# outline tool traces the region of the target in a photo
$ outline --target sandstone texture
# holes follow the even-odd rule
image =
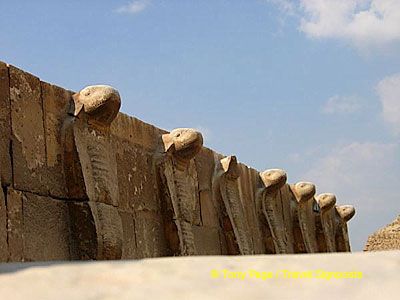
[[[309,182],[288,183],[285,170],[271,169],[260,171],[240,163],[240,157],[220,154],[204,146],[202,133],[192,128],[177,128],[169,132],[119,112],[122,99],[116,88],[106,85],[89,85],[76,93],[42,81],[37,77],[0,61],[0,262],[67,260],[110,260],[192,255],[237,255],[333,252],[350,252],[350,246],[347,225],[356,212],[353,206],[339,204],[334,195],[321,190],[321,196],[316,194],[318,187]]]
[[[369,237],[365,246],[365,251],[372,251],[395,250],[400,250],[400,214],[394,221],[383,228],[374,233]]]
[[[398,299],[400,275],[398,271],[400,267],[400,251],[392,252],[340,254],[285,255],[233,256],[183,257],[111,262],[49,263],[41,263],[36,265],[24,264],[0,264],[0,294],[5,299],[42,299],[72,299],[76,300],[97,299],[218,299],[309,299],[350,299],[354,300],[381,299]],[[344,272],[349,272],[358,278],[344,278]],[[304,272],[301,279],[296,272]],[[269,272],[273,275],[270,279]]]

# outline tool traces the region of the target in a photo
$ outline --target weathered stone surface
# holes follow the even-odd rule
[[[109,86],[90,86],[75,94],[58,87],[42,82],[37,78],[13,67],[0,63],[0,185],[9,192],[3,209],[7,207],[7,230],[6,241],[11,245],[7,255],[12,260],[63,259],[105,259],[222,253],[226,254],[297,253],[324,251],[350,251],[346,222],[355,214],[348,206],[332,207],[329,214],[322,209],[323,203],[316,204],[313,196],[298,189],[298,185],[278,184],[273,177],[263,180],[257,170],[235,163],[239,177],[232,176],[230,169],[232,158],[222,160],[223,156],[202,146],[203,138],[196,130],[185,128],[176,129],[170,133],[118,112],[121,103],[118,91]],[[69,257],[64,247],[67,221],[52,219],[66,219],[64,201],[68,201],[72,236]],[[222,184],[213,182],[215,169],[223,170],[224,179]],[[39,252],[43,245],[58,243],[54,252]],[[0,246],[5,237],[1,233],[2,214],[0,209]],[[38,229],[52,225],[45,234]],[[50,223],[41,223],[48,216]],[[25,231],[32,232],[27,239]]]
[[[290,254],[295,253],[296,243],[295,237],[300,236],[302,241],[301,231],[298,223],[297,210],[297,203],[291,190],[289,184],[284,184],[280,190],[281,213],[283,217],[284,222],[283,233],[284,239],[283,243],[285,248],[284,252]],[[298,250],[297,252],[303,252]],[[297,219],[297,224],[295,223]]]
[[[201,222],[197,172],[193,158],[198,154],[202,147],[203,139],[201,134],[194,129],[184,128],[178,128],[167,134],[162,134],[162,148],[157,163],[158,174],[160,174],[161,192],[166,198],[162,201],[169,202],[167,205],[167,211],[172,209],[173,214],[172,216],[177,228],[180,244],[180,255],[195,255],[197,252],[194,241],[192,225],[200,225]],[[167,219],[165,223],[171,223]]]
[[[112,144],[116,155],[118,179],[119,199],[118,207],[125,210],[130,211],[141,210],[145,209],[155,211],[160,211],[160,204],[157,195],[157,191],[156,180],[153,165],[153,159],[152,154],[148,152],[145,148],[114,136],[112,138]]]
[[[218,227],[220,223],[219,222],[217,214],[217,209],[218,209],[214,203],[213,202],[213,196],[211,191],[209,190],[203,190],[199,192],[200,207],[201,213],[202,226],[213,227]]]
[[[313,210],[315,203],[314,197],[316,189],[314,184],[306,182],[300,182],[290,187],[298,203],[298,208],[297,208],[299,224],[306,249],[307,253],[314,253],[318,252],[318,248],[316,236],[316,230],[315,219]]]
[[[193,226],[193,230],[195,239],[196,248],[198,252],[197,255],[221,255],[221,245],[219,237],[219,229],[217,228],[202,226]]]
[[[135,230],[136,234],[137,256],[139,258],[144,258],[166,256],[167,254],[166,242],[164,234],[163,224],[161,215],[150,211],[139,211],[135,213]]]
[[[207,148],[203,147],[198,154],[194,159],[197,173],[200,205],[201,219],[202,225],[205,226],[214,227],[219,226],[218,213],[219,208],[216,204],[213,198],[212,191],[212,182],[215,166],[215,160],[219,161],[218,160],[223,157],[215,153],[211,150]]]
[[[23,202],[23,223],[24,261],[66,260],[70,260],[70,225],[68,208],[66,202],[46,197],[39,196],[29,193],[24,193]]]
[[[135,299],[230,299],[234,300],[251,299],[304,299],[311,300],[350,299],[355,300],[378,299],[393,300],[398,299],[398,284],[400,277],[398,270],[400,263],[400,251],[346,254],[289,255],[228,257],[181,257],[118,262],[90,262],[32,266],[27,268],[27,264],[0,265],[0,293],[4,299],[24,300],[29,299],[40,299],[44,300],[57,299],[63,300],[112,299],[128,300]],[[301,272],[312,271],[313,278],[269,278],[263,279],[250,276],[250,271],[278,273],[285,269],[292,272]],[[343,278],[317,279],[317,270],[328,272],[362,272],[362,278]],[[227,272],[245,272],[245,278],[224,278],[223,269]],[[211,270],[216,270],[216,278],[211,277]]]
[[[355,211],[353,207],[344,206],[340,206],[336,205],[335,208],[336,233],[336,251],[341,252],[349,252],[351,251],[348,233],[347,221],[353,216],[354,216]]]
[[[42,97],[44,112],[44,123],[46,147],[46,158],[48,174],[46,180],[49,190],[49,195],[66,199],[69,197],[65,180],[63,162],[63,158],[65,146],[62,133],[64,122],[68,114],[73,108],[72,97],[72,93],[54,85],[45,82],[41,82]]]
[[[13,160],[14,188],[20,190],[33,192],[43,195],[47,195],[47,184],[45,139],[40,82],[38,78],[11,66],[9,67],[10,77],[11,120],[12,128],[12,146]]]
[[[132,259],[137,257],[136,237],[135,234],[135,222],[133,213],[126,212],[122,211],[119,211],[120,218],[121,218],[123,234],[122,253],[122,259]]]
[[[74,103],[74,117],[67,117],[64,122],[63,130],[66,138],[71,140],[66,141],[68,151],[66,152],[63,164],[67,174],[69,169],[75,170],[70,165],[74,163],[70,158],[74,156],[74,151],[77,152],[81,168],[84,181],[86,194],[90,201],[94,201],[117,206],[119,197],[116,158],[111,144],[110,125],[118,113],[120,105],[120,97],[118,92],[113,87],[100,85],[87,87],[72,96]],[[69,146],[70,145],[75,146],[76,150]]]
[[[117,209],[112,206],[97,202],[90,202],[73,202],[69,203],[70,220],[71,224],[72,246],[72,254],[73,258],[81,259],[85,260],[90,259],[102,260],[117,259],[121,259],[122,255],[123,232],[122,221]]]
[[[5,196],[2,189],[0,189],[0,262],[6,262],[8,259],[9,254],[7,236],[7,212],[6,201]],[[0,179],[0,188],[1,186],[1,177]]]
[[[24,245],[23,241],[24,237],[23,218],[23,193],[9,188],[7,190],[7,228],[8,234],[9,260],[14,262],[19,261],[24,261]]]
[[[254,253],[253,241],[251,237],[251,231],[246,218],[243,207],[243,203],[241,197],[238,178],[240,177],[240,170],[235,156],[229,156],[222,159],[216,164],[215,171],[213,178],[213,195],[216,202],[220,203],[221,210],[224,210],[224,214],[228,216],[241,254],[245,255],[249,255]]]
[[[136,118],[128,116],[122,113],[119,113],[116,118],[111,125],[111,133],[120,139],[125,140],[132,144],[139,145],[147,150],[147,151],[152,152],[156,151],[160,144],[160,135],[167,133],[166,131],[155,127]]]
[[[272,239],[274,244],[274,252],[280,254],[287,253],[288,248],[287,245],[287,240],[284,229],[286,226],[284,216],[282,198],[280,192],[281,189],[286,182],[287,176],[283,170],[271,169],[260,173],[260,177],[262,185],[257,193],[260,199],[257,201],[262,203],[262,209],[270,230]]]
[[[258,181],[259,176],[257,171],[243,164],[239,163],[240,172],[241,176],[239,178],[240,185],[239,186],[242,202],[243,200],[243,208],[251,231],[251,235],[255,254],[261,254],[265,253],[265,247],[263,230],[261,227],[261,217],[264,218],[261,205],[257,201],[256,196],[256,192]]]
[[[3,185],[10,185],[12,180],[12,172],[10,152],[11,133],[10,110],[10,104],[9,81],[9,70],[7,65],[0,61],[0,178]]]
[[[321,194],[316,197],[316,199],[321,210],[320,217],[326,243],[326,247],[328,252],[336,252],[336,245],[335,241],[336,231],[335,212],[336,214],[335,207],[336,199],[335,195],[328,193],[324,193],[326,194]]]
[[[383,228],[377,231],[368,237],[365,247],[364,251],[400,250],[400,214],[394,221]]]
[[[198,181],[199,191],[212,190],[212,180],[214,172],[215,166],[215,162],[224,157],[215,153],[211,150],[205,147],[203,147],[194,159],[196,167],[198,177]]]

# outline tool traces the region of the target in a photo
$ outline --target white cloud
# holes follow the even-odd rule
[[[396,134],[400,134],[400,73],[389,76],[385,78],[379,82],[376,88],[383,109],[382,113],[384,121],[388,123],[394,130]]]
[[[344,114],[353,113],[360,110],[361,106],[359,98],[355,96],[341,96],[335,95],[327,100],[322,109],[323,114]]]
[[[294,15],[296,11],[296,5],[290,0],[268,0],[266,1],[274,5],[275,5],[281,10],[285,13],[289,14],[290,15]]]
[[[300,179],[314,182],[317,187],[318,193],[331,192],[337,195],[338,204],[351,204],[355,206],[357,213],[350,225],[352,243],[355,249],[361,250],[369,234],[388,223],[398,214],[399,200],[397,188],[400,176],[400,145],[395,143],[363,143],[356,142],[335,147],[328,153],[312,163],[308,172],[302,175]]]
[[[400,0],[302,0],[298,1],[280,0],[270,0],[276,5],[284,11],[288,11],[292,16],[294,10],[299,15],[300,21],[299,29],[311,38],[334,38],[349,41],[358,47],[366,49],[370,46],[383,46],[400,40]]]
[[[139,13],[147,8],[150,3],[150,0],[134,0],[136,1],[131,1],[131,2],[125,5],[118,7],[115,11],[119,13],[135,14]]]

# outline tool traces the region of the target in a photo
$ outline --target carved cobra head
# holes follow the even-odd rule
[[[103,85],[95,85],[86,87],[77,93],[72,96],[74,101],[75,107],[74,115],[77,116],[82,110],[88,115],[90,120],[100,124],[109,126],[118,114],[121,104],[120,96],[118,91],[111,86]]]
[[[286,172],[280,169],[268,169],[268,170],[261,172],[260,175],[262,181],[266,189],[271,191],[280,189],[286,182],[287,178]]]
[[[292,190],[294,194],[297,201],[301,203],[301,202],[305,202],[313,198],[315,194],[316,190],[315,186],[313,183],[307,182],[299,182],[292,186]]]
[[[224,172],[228,178],[229,179],[236,179],[240,177],[240,170],[237,163],[237,159],[236,156],[228,156],[220,160],[221,165],[224,171]]]
[[[187,159],[191,159],[195,157],[201,149],[203,144],[203,139],[202,134],[194,129],[188,128],[178,128],[171,131],[170,133],[162,135],[162,138],[165,152],[171,152],[175,155],[181,158]]]
[[[344,205],[340,206],[336,206],[336,209],[340,217],[346,222],[348,222],[355,214],[355,210],[354,206],[350,205]]]
[[[316,195],[316,200],[321,210],[322,211],[326,211],[332,208],[336,203],[336,197],[334,194],[328,193],[324,193],[317,196]]]

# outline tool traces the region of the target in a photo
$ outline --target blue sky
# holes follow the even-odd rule
[[[205,144],[221,153],[237,155],[238,159],[260,170],[279,167],[287,171],[290,182],[304,180],[316,183],[319,192],[334,192],[339,203],[356,205],[357,215],[349,224],[353,250],[361,250],[369,233],[390,222],[399,214],[400,148],[400,0],[318,0],[166,1],[148,0],[128,1],[0,1],[0,59],[35,74],[43,80],[77,91],[90,84],[110,84],[120,91],[123,102],[122,111],[163,128],[192,127],[200,129],[205,136]]]

